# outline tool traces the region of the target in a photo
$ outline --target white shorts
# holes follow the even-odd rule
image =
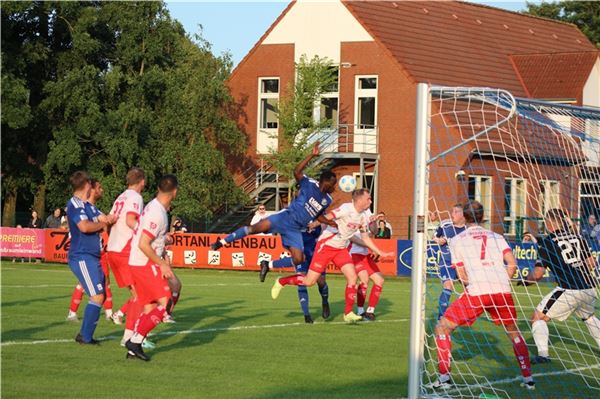
[[[586,320],[594,314],[594,305],[597,299],[597,293],[595,289],[573,290],[557,287],[544,297],[536,309],[550,318],[559,321],[564,321],[573,313],[582,320]]]

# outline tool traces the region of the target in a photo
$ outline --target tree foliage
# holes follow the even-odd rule
[[[294,167],[312,150],[312,142],[318,132],[331,127],[333,121],[326,119],[314,119],[313,111],[320,103],[321,95],[337,83],[337,72],[330,60],[316,56],[309,60],[304,54],[296,65],[296,81],[289,85],[280,103],[278,115],[280,129],[277,137],[279,141],[279,148],[271,150],[269,160],[278,172],[293,182]],[[314,168],[306,173],[313,175],[317,172]]]
[[[179,195],[172,209],[177,214],[196,221],[226,201],[234,201],[241,196],[225,166],[225,158],[243,153],[245,138],[227,113],[232,100],[225,85],[232,66],[228,56],[216,57],[211,53],[210,45],[200,37],[189,38],[179,23],[171,18],[163,2],[30,2],[2,4],[2,69],[3,191],[12,180],[21,189],[41,184],[46,186],[46,208],[63,205],[69,196],[68,177],[74,170],[85,169],[102,181],[105,191],[100,207],[106,210],[125,185],[124,177],[129,166],[141,166],[147,173],[147,200],[155,190],[157,178],[164,173],[176,173],[180,181]],[[23,169],[22,164],[30,164],[35,171]]]
[[[539,4],[531,3],[527,2],[527,8],[526,13],[532,15],[571,23],[576,25],[589,39],[596,47],[600,49],[600,2],[596,1],[559,1],[557,2],[543,2]]]

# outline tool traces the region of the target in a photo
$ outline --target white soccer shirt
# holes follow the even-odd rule
[[[345,203],[331,212],[333,215],[338,227],[337,229],[329,226],[325,229],[319,238],[320,243],[322,240],[326,245],[334,248],[343,249],[348,247],[350,237],[357,232],[361,230],[366,231],[368,223],[368,217],[366,213],[357,211],[352,203]]]
[[[368,255],[370,250],[366,247],[355,243],[351,243],[351,246],[349,252],[351,255],[353,254]],[[369,208],[364,213],[367,217],[367,222],[369,222],[372,215],[372,213]],[[354,233],[354,237],[361,238],[361,233],[358,231]]]
[[[168,218],[166,210],[160,202],[155,198],[145,207],[133,237],[131,245],[131,251],[129,261],[129,266],[144,266],[149,263],[149,259],[139,248],[140,237],[144,234],[150,236],[153,241],[151,245],[157,255],[162,256],[164,251],[166,235],[168,230]]]
[[[472,226],[453,238],[449,245],[453,267],[464,267],[468,278],[468,286],[465,291],[470,295],[477,296],[486,294],[505,293],[511,293],[511,286],[504,262],[504,254],[511,249],[503,236],[478,226]]]
[[[116,252],[121,252],[125,249],[130,249],[126,246],[130,241],[133,235],[133,230],[126,224],[127,215],[134,214],[139,220],[139,216],[143,209],[143,199],[141,195],[134,190],[128,189],[121,194],[115,201],[111,210],[110,214],[116,215],[118,219],[115,224],[111,227],[110,233],[107,245],[107,251]]]

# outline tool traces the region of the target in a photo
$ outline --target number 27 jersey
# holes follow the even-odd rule
[[[110,214],[116,215],[118,219],[111,229],[107,245],[107,251],[114,252],[129,252],[130,248],[130,243],[133,236],[133,231],[126,223],[127,215],[134,214],[139,221],[139,216],[143,209],[143,199],[141,195],[134,190],[128,189],[121,194],[115,201],[111,210]]]

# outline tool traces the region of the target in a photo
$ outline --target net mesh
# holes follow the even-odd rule
[[[540,302],[556,285],[548,271],[539,283],[527,287],[515,286],[515,282],[531,273],[537,258],[537,241],[547,233],[543,216],[550,208],[560,208],[568,213],[578,234],[583,234],[592,247],[596,262],[600,252],[599,239],[587,223],[589,215],[600,216],[600,110],[513,98],[509,92],[495,89],[438,87],[431,89],[430,130],[427,183],[429,190],[427,231],[429,242],[427,252],[427,271],[425,295],[425,341],[421,391],[425,397],[488,398],[517,398],[523,395],[519,365],[513,353],[513,346],[502,325],[496,325],[488,313],[482,314],[471,327],[458,327],[452,334],[452,388],[440,391],[431,386],[438,378],[438,357],[434,331],[440,312],[442,286],[439,271],[444,262],[444,247],[433,241],[440,223],[450,223],[453,205],[475,199],[483,204],[484,210],[482,226],[502,235],[511,246],[519,264],[511,285],[517,316],[517,324],[532,357],[538,354],[531,330],[531,316]],[[548,322],[550,364],[531,365],[538,397],[571,397],[575,391],[579,397],[600,397],[600,349],[588,325],[574,315],[565,320]],[[464,288],[455,280],[450,302],[456,301]],[[596,301],[593,305],[597,316],[600,303]],[[596,266],[593,277],[597,282],[599,274]],[[598,298],[599,291],[596,286],[594,294]]]

